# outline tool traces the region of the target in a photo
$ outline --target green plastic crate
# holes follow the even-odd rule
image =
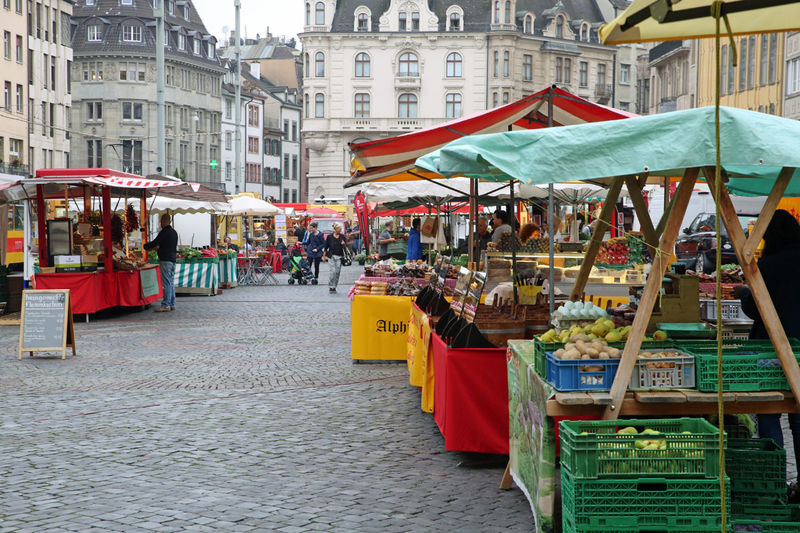
[[[718,428],[703,418],[678,418],[674,419],[638,419],[607,421],[561,421],[559,430],[561,443],[561,465],[570,470],[575,479],[588,479],[655,476],[668,477],[719,478],[719,451]],[[637,449],[636,441],[656,440],[665,441],[666,445],[664,449],[653,450]],[[659,431],[660,435],[636,434],[617,434],[618,430],[630,426],[636,428],[639,433],[646,428]]]
[[[743,504],[734,502],[731,504],[732,510],[731,530],[733,533],[755,531],[766,533],[795,533],[800,532],[800,506],[794,505],[779,505],[769,506],[765,505]]]
[[[734,350],[723,349],[723,392],[743,392],[785,390],[790,390],[783,368],[778,361],[777,354],[773,351],[766,351],[754,354],[741,354]],[[706,392],[717,392],[717,355],[695,354],[696,386],[699,391]],[[691,348],[686,351],[691,353]]]
[[[568,469],[562,467],[561,476],[562,511],[565,522],[570,522],[575,529],[583,531],[599,531],[603,528],[639,528],[645,531],[665,528],[671,531],[673,527],[693,527],[697,530],[720,525],[722,508],[719,479],[671,479],[660,477],[645,477],[626,479],[581,480],[575,478]],[[726,479],[726,496],[730,491],[730,486]]]
[[[610,526],[600,526],[596,525],[588,526],[576,526],[574,523],[574,518],[565,514],[562,517],[562,533],[650,533],[654,531],[658,533],[691,533],[720,533],[720,525],[700,527],[694,524],[686,525],[683,524],[671,526],[666,530],[662,527],[648,527],[642,528],[638,526],[631,526],[625,527],[616,525]]]
[[[731,488],[734,502],[755,503],[761,502],[768,503],[786,502],[786,451],[770,439],[739,439],[729,438],[727,444],[725,456],[726,464],[726,472],[731,480]]]

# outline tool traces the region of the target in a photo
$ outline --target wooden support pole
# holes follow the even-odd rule
[[[795,170],[794,168],[788,167],[782,169],[767,199],[760,215],[757,220],[756,224],[744,245],[742,252],[742,257],[747,263],[751,262],[756,249],[761,241],[774,212],[784,193]]]
[[[727,230],[730,241],[736,253],[762,320],[784,369],[789,385],[796,399],[800,398],[800,368],[788,340],[780,318],[777,313],[765,283],[756,262],[746,261],[744,256],[745,236],[740,224],[730,197],[725,187],[721,187],[720,197],[714,199],[719,203],[721,216]],[[715,189],[714,182],[717,178],[713,167],[705,167],[704,172],[712,193]],[[769,220],[772,216],[777,206],[777,202],[765,206],[759,217],[759,223],[762,218]],[[775,187],[779,187],[780,181],[776,181]]]
[[[612,403],[605,408],[603,418],[613,420],[620,416],[624,398],[627,390],[642,341],[645,335],[656,299],[660,293],[663,276],[670,262],[675,241],[698,174],[700,169],[687,169],[676,193],[676,202],[654,255],[653,261],[635,317],[611,389]]]
[[[104,271],[109,273],[113,271],[113,256],[111,232],[111,206],[110,187],[106,186],[102,186],[102,211],[103,231],[104,253]]]
[[[609,222],[622,186],[624,178],[620,176],[614,178],[608,190],[606,200],[601,210],[596,228],[592,233],[592,236],[570,296],[571,301],[575,301],[581,299],[584,290],[590,273],[600,247],[602,243],[603,237],[609,225]]]
[[[646,243],[654,251],[658,245],[659,239],[654,227],[646,204],[642,193],[642,189],[634,176],[626,176],[625,181],[632,202]]]

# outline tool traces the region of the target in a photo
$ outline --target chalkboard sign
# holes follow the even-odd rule
[[[70,290],[23,290],[20,328],[19,358],[22,359],[22,352],[28,351],[32,357],[34,351],[61,351],[63,360],[66,356],[66,348],[71,347],[75,356],[74,329],[70,301]]]

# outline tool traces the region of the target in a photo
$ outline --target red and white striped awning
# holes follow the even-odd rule
[[[397,176],[413,168],[416,159],[437,149],[462,136],[502,132],[511,129],[532,129],[548,127],[550,123],[549,102],[552,97],[552,126],[570,125],[591,122],[629,118],[637,115],[588,101],[554,86],[506,105],[424,129],[388,138],[349,144],[355,160],[351,179],[344,186],[348,187],[371,181],[397,181]],[[411,175],[405,179],[415,179]]]
[[[92,177],[84,178],[83,181],[91,184],[108,186],[118,188],[148,189],[180,186],[185,184],[184,182],[176,181],[158,180],[150,179],[138,176],[134,178],[111,176],[113,177]]]

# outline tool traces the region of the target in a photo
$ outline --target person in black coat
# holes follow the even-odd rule
[[[776,210],[764,234],[764,247],[758,265],[768,291],[788,338],[800,338],[800,279],[797,275],[797,270],[800,263],[800,225],[792,215],[784,210]],[[767,331],[749,287],[742,287],[734,294],[741,299],[743,313],[754,320],[749,339],[769,339]],[[783,448],[784,443],[779,414],[762,414],[757,416],[760,437],[771,438]],[[790,413],[788,417],[794,443],[795,459],[800,459],[800,414]]]
[[[325,241],[323,234],[318,231],[318,226],[317,222],[311,222],[309,226],[309,231],[306,237],[305,246],[309,261],[314,267],[314,274],[315,278],[312,282],[315,286],[318,282],[320,264],[322,260],[323,252]]]

